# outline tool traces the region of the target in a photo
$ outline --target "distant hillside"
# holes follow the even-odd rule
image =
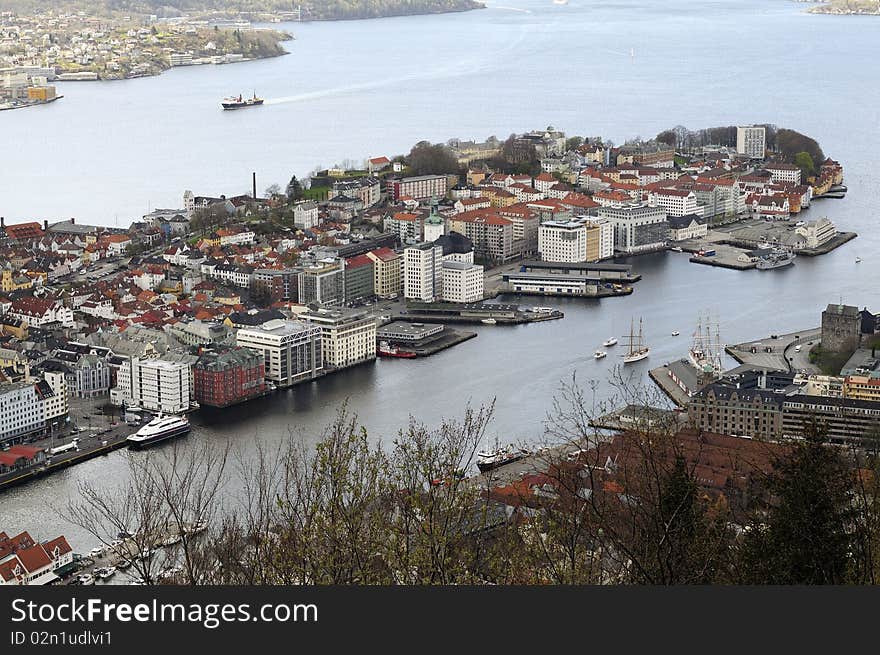
[[[872,15],[876,15],[880,14],[880,0],[828,0],[808,10],[812,13],[835,14]]]
[[[176,15],[182,12],[216,11],[223,12],[261,12],[294,11],[301,5],[304,19],[323,20],[370,18],[387,16],[455,12],[481,8],[485,6],[475,0],[0,0],[0,10],[12,10],[22,12],[51,9],[55,11],[76,10],[99,13],[119,12]]]

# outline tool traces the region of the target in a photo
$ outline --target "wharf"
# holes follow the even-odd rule
[[[648,432],[662,430],[676,433],[687,421],[687,415],[681,411],[646,405],[634,405],[630,404],[591,420],[589,426],[594,428],[619,432],[630,430],[640,430]]]
[[[773,370],[785,371],[802,370],[809,372],[818,372],[818,368],[809,362],[809,348],[804,348],[799,352],[795,350],[798,345],[809,346],[820,341],[821,335],[821,328],[812,328],[793,333],[778,335],[772,335],[765,338],[725,347],[725,351],[739,363],[754,366],[758,366]]]
[[[687,406],[692,395],[696,393],[705,386],[699,382],[699,372],[688,362],[684,360],[675,360],[649,371],[649,377],[668,398],[679,407],[683,408]]]
[[[48,455],[45,462],[18,469],[0,476],[0,491],[10,487],[30,481],[111,452],[127,445],[127,439],[131,431],[124,423],[104,434],[93,434],[85,437],[80,436],[79,449],[55,455]],[[25,444],[32,447],[45,448],[62,445],[57,440],[46,440]]]
[[[414,353],[419,357],[424,357],[432,355],[476,337],[479,335],[475,332],[463,332],[454,330],[447,328],[440,337],[420,346],[405,349]]]

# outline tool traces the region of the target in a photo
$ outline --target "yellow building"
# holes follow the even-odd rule
[[[11,292],[23,289],[30,289],[33,285],[33,281],[27,276],[20,273],[16,275],[14,271],[10,268],[4,268],[0,277],[0,290],[5,293]]]
[[[0,335],[10,335],[20,340],[26,340],[28,337],[28,325],[24,321],[8,316],[0,317]]]
[[[849,376],[844,379],[843,392],[844,397],[862,400],[880,402],[880,378],[864,376]]]
[[[389,248],[379,248],[365,254],[374,262],[374,280],[375,294],[381,298],[395,297],[402,291],[402,276],[403,260],[402,256]]]
[[[56,90],[54,86],[34,86],[27,88],[28,100],[33,101],[41,101],[45,102],[56,99]]]

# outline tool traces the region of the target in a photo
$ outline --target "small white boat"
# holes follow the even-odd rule
[[[675,246],[670,249],[670,250],[674,252],[683,252],[683,248],[682,248],[678,246]]]
[[[81,574],[77,576],[76,580],[78,584],[83,585],[93,585],[95,581],[94,576],[86,573],[87,574]]]
[[[607,354],[605,351],[597,350],[594,353],[594,358],[598,360],[607,356]]]
[[[116,572],[116,568],[112,566],[107,567],[100,567],[95,570],[95,577],[102,580],[107,579],[113,576]]]
[[[679,336],[680,334],[680,332],[678,331],[674,331],[670,334],[673,336]]]
[[[602,343],[603,348],[604,347],[610,347],[614,346],[618,343],[618,339],[615,337],[611,337]]]
[[[855,262],[856,263],[861,263],[862,260],[861,257],[856,257]]]
[[[497,323],[496,319],[491,318],[481,319],[481,323],[489,325],[493,325]]]

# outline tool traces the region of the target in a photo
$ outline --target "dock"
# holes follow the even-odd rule
[[[746,365],[763,367],[771,370],[790,371],[794,369],[805,370],[817,369],[809,361],[809,348],[803,348],[799,353],[795,349],[798,345],[809,346],[819,342],[821,337],[821,328],[811,328],[804,330],[787,334],[775,335],[725,347],[725,351],[738,362]]]
[[[691,397],[705,386],[699,382],[699,372],[688,362],[684,360],[675,360],[649,371],[649,377],[658,387],[676,406],[683,408],[687,406]]]

